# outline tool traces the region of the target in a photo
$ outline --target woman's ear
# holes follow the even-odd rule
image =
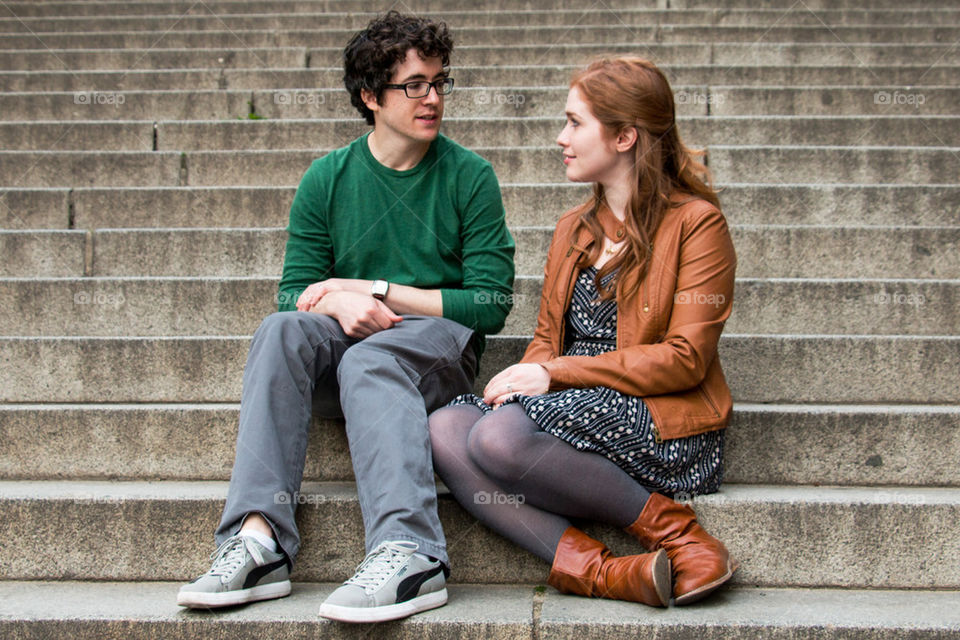
[[[637,141],[638,137],[638,133],[636,127],[631,126],[623,129],[617,137],[616,140],[616,150],[619,152],[624,152],[630,150]]]

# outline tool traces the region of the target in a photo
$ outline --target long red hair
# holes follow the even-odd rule
[[[673,204],[671,197],[678,194],[705,199],[720,208],[709,170],[699,159],[705,156],[705,151],[688,149],[682,142],[677,130],[674,97],[667,78],[652,62],[638,57],[627,57],[599,59],[573,76],[570,86],[575,87],[610,137],[614,137],[627,128],[634,127],[639,135],[633,148],[634,158],[631,193],[624,223],[626,246],[612,259],[602,266],[597,275],[597,286],[603,299],[622,298],[636,290],[647,272],[652,253],[652,242],[659,225]],[[594,240],[580,257],[578,264],[582,269],[594,263],[600,254],[604,232],[596,213],[604,197],[603,186],[595,182],[592,197],[578,207],[581,217],[573,229],[572,241],[585,226]],[[615,287],[605,288],[600,285],[601,278],[618,269]]]

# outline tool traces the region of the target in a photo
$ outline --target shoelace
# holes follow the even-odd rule
[[[251,555],[258,566],[265,563],[262,555],[254,544],[252,539],[238,534],[224,541],[211,556],[214,561],[208,575],[230,578],[244,565],[247,552]]]
[[[410,556],[410,548],[390,542],[384,542],[375,550],[369,554],[357,568],[354,575],[343,584],[358,586],[369,592],[378,588],[392,576],[395,572]]]

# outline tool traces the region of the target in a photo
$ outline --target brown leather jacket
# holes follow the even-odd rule
[[[680,438],[726,427],[732,410],[732,399],[717,356],[718,340],[733,303],[736,256],[723,214],[705,200],[688,198],[674,200],[676,204],[665,216],[654,237],[652,266],[638,289],[617,300],[617,349],[597,356],[563,356],[565,317],[579,269],[575,265],[582,247],[587,248],[591,236],[582,228],[574,246],[569,237],[577,218],[572,210],[559,219],[548,254],[536,331],[521,362],[542,364],[551,374],[550,390],[607,386],[627,394],[641,396],[649,408],[658,440]]]

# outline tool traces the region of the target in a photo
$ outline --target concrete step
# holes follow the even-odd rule
[[[854,26],[850,27],[804,26],[757,26],[596,24],[590,16],[577,23],[557,26],[514,23],[507,25],[459,26],[451,23],[458,46],[494,46],[514,44],[518,42],[551,44],[560,41],[577,44],[640,42],[675,43],[740,43],[744,42],[825,43],[847,42],[852,44],[875,43],[926,44],[951,43],[960,38],[960,26]],[[151,30],[109,30],[75,23],[59,24],[60,30],[44,20],[38,24],[44,31],[0,33],[0,50],[49,48],[54,49],[192,48],[233,47],[240,43],[250,47],[343,47],[356,32],[356,28],[327,28],[312,24],[307,16],[289,15],[270,18],[258,16],[238,21],[213,18],[200,25],[176,25],[169,30],[162,20]]]
[[[87,232],[76,230],[38,231],[21,232],[0,230],[0,253],[5,257],[0,266],[0,277],[5,276],[22,275],[28,277],[44,277],[77,276],[88,273],[88,262],[86,252],[87,242]]]
[[[92,278],[42,279],[32,278],[0,279],[0,336],[159,336],[252,335],[264,316],[276,310],[277,287],[275,278]],[[739,278],[737,282],[735,309],[725,329],[733,333],[812,334],[946,335],[956,332],[960,315],[960,280],[873,280],[763,279]],[[533,335],[542,284],[540,276],[519,277],[514,286],[514,307],[502,333],[509,335]]]
[[[588,599],[525,586],[450,585],[448,605],[398,622],[377,625],[377,631],[399,639],[511,639],[604,637],[613,640],[641,637],[679,638],[694,634],[708,640],[816,637],[825,629],[846,638],[897,639],[907,633],[918,640],[943,638],[960,628],[957,591],[917,591],[822,589],[770,589],[726,588],[697,606],[658,610],[631,603]],[[34,582],[0,581],[0,592],[9,604],[9,612],[0,618],[0,631],[15,637],[51,637],[59,634],[67,623],[74,638],[104,637],[116,630],[132,640],[158,637],[195,640],[226,637],[255,640],[268,634],[275,639],[363,637],[375,627],[342,625],[318,618],[316,609],[337,584],[294,583],[292,595],[284,599],[213,613],[185,611],[174,604],[179,583],[162,582],[136,583]],[[48,602],[59,602],[62,608],[51,612]]]
[[[0,122],[0,136],[7,150],[176,150],[180,151],[318,148],[333,148],[368,131],[369,127],[361,119],[247,120],[229,121],[84,121]],[[694,146],[713,144],[777,144],[804,145],[960,146],[960,115],[944,116],[726,116],[681,116],[678,120],[683,141]],[[485,145],[508,145],[519,140],[535,146],[545,146],[558,136],[563,121],[556,117],[522,118],[466,118],[446,117],[443,132],[468,148]]]
[[[960,461],[960,406],[737,404],[726,437],[724,453],[726,483],[773,484],[944,486],[959,486],[956,469]],[[239,404],[0,404],[0,430],[9,445],[0,450],[0,479],[228,480],[232,469],[239,412]],[[305,479],[312,481],[351,481],[354,477],[342,421],[314,419],[306,455]]]
[[[116,120],[228,120],[245,119],[252,113],[267,119],[303,119],[338,118],[363,124],[342,87],[326,89],[305,89],[181,91],[102,91],[10,93],[0,94],[3,121],[81,120],[85,121]],[[928,87],[908,89],[887,86],[867,87],[752,87],[701,86],[674,86],[675,107],[679,116],[736,116],[751,115],[774,116],[912,116],[959,115],[960,89],[949,87]],[[563,112],[568,91],[567,87],[459,88],[447,100],[444,113],[446,117],[497,118],[552,118],[558,123]]]
[[[249,345],[249,336],[185,337],[0,337],[0,402],[32,403],[43,402],[239,402],[244,363]],[[788,335],[727,334],[721,339],[720,353],[732,394],[741,402],[822,403],[960,403],[960,387],[952,381],[960,362],[960,338],[953,336]],[[530,337],[490,336],[475,388],[480,389],[493,374],[520,360]]]
[[[0,70],[142,69],[321,67],[336,66],[342,54],[342,46],[304,49],[295,47],[251,48],[246,47],[195,49],[41,49],[0,51]],[[717,44],[643,44],[643,54],[661,64],[767,65],[890,65],[907,61],[915,65],[956,65],[960,60],[960,51],[948,44],[885,44],[772,43],[750,44],[721,43]],[[558,60],[559,51],[553,45],[473,46],[467,45],[457,48],[454,64],[471,66],[527,63],[532,66],[544,64],[577,64],[596,56],[606,54],[636,54],[637,44],[571,44],[564,47],[565,55]]]
[[[131,152],[43,151],[0,151],[0,185],[7,187],[100,186],[177,186],[183,185],[181,163],[187,159],[185,155],[175,152]]]
[[[67,229],[71,224],[80,229],[155,227],[242,227],[285,226],[295,187],[161,187],[49,189],[9,189],[0,194],[0,229]],[[720,196],[727,218],[733,224],[899,225],[904,222],[904,206],[909,210],[911,223],[924,226],[956,226],[955,212],[960,206],[960,187],[953,185],[834,185],[788,184],[723,184]],[[552,226],[562,211],[589,197],[589,188],[578,184],[514,184],[502,181],[500,185],[510,226]],[[552,206],[544,208],[542,202],[551,202]]]
[[[67,71],[0,71],[0,84],[9,91],[22,92],[55,91],[90,91],[254,89],[279,88],[336,88],[342,86],[342,69],[338,67],[313,68],[242,69],[238,68],[104,71],[89,70]],[[806,86],[840,85],[845,86],[872,86],[880,83],[892,86],[951,86],[960,71],[956,66],[912,66],[908,65],[878,66],[765,66],[665,65],[661,66],[673,85]],[[566,86],[577,65],[545,65],[533,67],[519,65],[465,66],[458,62],[453,68],[458,87],[535,86]]]
[[[726,543],[732,555],[742,563],[733,584],[770,587],[925,588],[958,589],[960,575],[951,559],[960,549],[960,533],[954,524],[960,515],[960,489],[888,487],[884,488],[744,485],[727,484],[719,493],[693,499],[701,524]],[[0,488],[0,532],[8,542],[1,552],[6,579],[187,580],[208,569],[213,535],[228,487],[226,482],[1,481]],[[350,575],[363,555],[363,528],[353,483],[304,483],[298,496],[297,524],[303,539],[293,576],[299,580],[334,581]],[[543,582],[547,565],[481,526],[444,492],[438,508],[448,542],[454,582],[508,584]],[[621,530],[593,524],[586,529],[608,543],[615,552],[638,551],[642,548]],[[160,555],[165,562],[144,562],[144,558]],[[107,554],[112,562],[96,562]]]
[[[272,186],[295,185],[313,160],[325,154],[327,150],[253,151],[139,152],[107,151],[0,151],[0,186],[15,187],[200,186]],[[800,182],[842,184],[953,184],[960,173],[960,158],[955,147],[868,147],[820,146],[740,146],[710,145],[709,164],[715,178],[719,183],[742,182],[776,184]],[[497,174],[521,183],[565,183],[558,147],[540,147],[476,147],[472,149],[491,162]]]
[[[79,31],[198,29],[214,22],[209,28],[297,28],[307,24],[316,28],[362,29],[381,8],[366,2],[307,3],[301,2],[210,2],[205,4],[140,2],[129,4],[117,2],[7,2],[0,14],[0,30],[20,32],[25,24],[34,30]],[[661,25],[737,25],[746,26],[797,25],[837,27],[863,25],[913,26],[928,25],[949,25],[957,20],[957,8],[934,5],[927,8],[899,7],[866,10],[858,6],[832,6],[815,12],[795,7],[785,8],[752,7],[745,9],[711,7],[658,9],[651,3],[632,2],[613,10],[597,10],[587,14],[592,24]],[[431,4],[430,16],[447,21],[455,30],[478,25],[577,24],[584,20],[584,8],[553,2],[546,7],[534,8],[504,5],[498,10],[466,10],[451,1]]]
[[[960,278],[960,257],[957,251],[960,227],[836,227],[762,226],[748,225],[731,229],[738,256],[738,276],[752,278]],[[211,228],[203,229],[104,229],[93,232],[86,247],[90,275],[117,277],[132,276],[223,277],[249,276],[280,277],[286,238],[285,228],[257,228],[241,229]],[[21,260],[0,266],[0,277],[56,277],[43,265],[58,264],[44,254],[49,242],[70,238],[74,252],[81,251],[81,231],[64,232],[0,231],[5,244],[18,249]],[[541,275],[553,227],[513,227],[512,232],[517,244],[516,263],[518,276]],[[81,277],[84,271],[64,274]]]
[[[236,46],[232,48],[216,49],[168,49],[60,50],[10,50],[0,51],[0,69],[5,70],[114,70],[202,69],[245,68],[307,67],[308,51],[302,48],[250,48]]]

